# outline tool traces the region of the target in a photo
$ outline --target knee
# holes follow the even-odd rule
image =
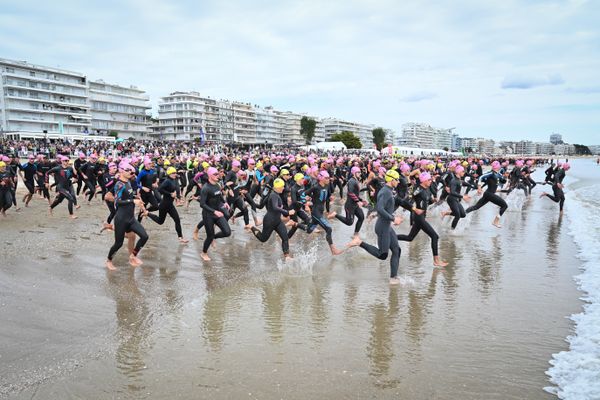
[[[385,252],[380,253],[378,258],[381,260],[386,260],[388,256],[388,252],[387,251]]]

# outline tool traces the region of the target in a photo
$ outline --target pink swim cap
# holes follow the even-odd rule
[[[238,177],[245,176],[247,175],[246,171],[242,170],[238,170],[236,174]]]
[[[219,171],[214,167],[209,167],[207,170],[207,175],[209,175],[209,176],[218,174]]]
[[[432,179],[430,174],[428,172],[424,172],[419,175],[419,180],[420,182],[424,182]]]
[[[128,163],[124,162],[119,165],[119,169],[123,171],[129,171],[133,173],[135,172],[135,168]]]
[[[58,157],[61,162],[64,161],[68,161],[69,159],[69,158],[63,155],[59,155],[59,157]]]
[[[501,166],[499,162],[500,161],[493,161],[491,165],[492,169],[495,170],[499,170]]]
[[[464,171],[464,167],[463,167],[460,165],[459,165],[455,167],[455,172],[458,173],[462,172]]]
[[[361,171],[361,169],[359,167],[355,166],[351,168],[351,174],[353,175],[357,173],[360,173]]]
[[[403,173],[409,172],[411,169],[411,168],[408,164],[404,163],[401,163],[400,167],[400,171]]]
[[[518,167],[522,167],[523,165],[523,160],[518,160],[515,162],[515,166]]]
[[[81,159],[85,158],[85,154],[82,152],[79,153],[79,158],[81,158]]]
[[[530,166],[533,164],[533,160],[527,160],[526,163],[529,167]]]
[[[378,169],[378,173],[380,174],[384,174],[386,173],[386,169],[383,167],[379,167]]]
[[[232,165],[232,167],[240,167],[241,165],[241,163],[237,160],[233,160]]]
[[[570,169],[570,164],[568,163],[564,163],[562,166],[562,167],[565,171]]]
[[[276,166],[272,165],[270,168],[270,172],[272,173],[276,173],[278,172],[278,168]]]
[[[381,165],[380,161],[378,160],[377,160],[373,162],[373,168],[375,169],[379,169]]]
[[[247,163],[249,164],[247,165],[255,165],[256,163],[254,159],[253,158],[249,158]]]
[[[321,171],[320,171],[318,175],[318,179],[323,180],[321,179],[326,179],[330,177],[327,171],[323,170]]]

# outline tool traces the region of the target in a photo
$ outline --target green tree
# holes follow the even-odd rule
[[[303,116],[300,121],[301,127],[300,131],[301,135],[305,138],[306,142],[306,144],[311,144],[314,134],[316,126],[316,122],[314,119],[304,116]]]
[[[113,137],[118,138],[118,132],[116,131],[110,131],[108,135],[108,136],[112,136]]]
[[[575,153],[578,155],[590,155],[592,154],[590,150],[587,146],[578,144],[574,144],[575,149]]]
[[[332,135],[330,141],[337,142],[341,142],[345,144],[348,149],[358,149],[362,148],[362,144],[359,138],[353,132],[347,131],[343,131]]]
[[[372,130],[373,140],[376,146],[377,150],[381,150],[385,145],[385,138],[386,134],[384,129],[380,127],[379,127]]]

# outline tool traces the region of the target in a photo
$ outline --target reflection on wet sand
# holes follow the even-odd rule
[[[138,393],[145,389],[142,378],[146,365],[145,358],[153,343],[150,339],[153,327],[153,318],[152,311],[146,302],[146,298],[139,288],[136,280],[134,268],[116,273],[107,271],[108,287],[108,292],[115,302],[116,309],[117,327],[115,338],[117,345],[115,357],[117,369],[126,377],[127,383],[123,389],[125,393],[131,392]]]

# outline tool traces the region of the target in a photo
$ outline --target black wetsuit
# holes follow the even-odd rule
[[[354,232],[355,234],[359,233],[365,217],[361,205],[362,200],[360,197],[360,187],[358,182],[355,177],[351,177],[348,181],[347,185],[348,187],[348,191],[346,201],[344,206],[345,212],[345,217],[336,214],[337,219],[346,225],[351,226],[354,222],[354,217],[356,217],[357,221]]]
[[[500,207],[499,215],[502,216],[508,207],[506,201],[496,194],[499,183],[505,183],[506,179],[498,172],[494,171],[490,171],[479,178],[487,187],[482,196],[475,205],[467,208],[466,214],[479,209],[489,202],[490,202]]]
[[[451,215],[455,217],[452,223],[452,229],[455,229],[460,219],[466,217],[465,211],[461,203],[463,196],[461,195],[461,191],[463,184],[462,180],[453,174],[453,179],[450,181],[449,186],[450,192],[448,192],[447,202],[451,210]]]
[[[0,211],[5,211],[12,207],[13,203],[12,193],[12,189],[14,182],[12,175],[8,169],[0,173]]]
[[[175,193],[177,199],[181,199],[181,194],[179,182],[177,179],[166,178],[161,184],[158,191],[162,194],[162,199],[159,205],[158,212],[159,210],[159,215],[157,216],[153,214],[148,214],[148,217],[161,226],[165,222],[167,214],[173,219],[178,237],[179,238],[183,238],[181,225],[181,221],[174,203],[173,193]]]
[[[263,227],[262,231],[254,227],[251,229],[254,235],[260,242],[266,242],[270,237],[274,231],[276,232],[282,241],[282,250],[284,254],[289,254],[289,237],[284,223],[281,218],[282,215],[286,217],[290,214],[287,209],[283,207],[283,203],[279,194],[273,191],[270,194],[266,204],[267,212],[263,220]]]
[[[411,242],[422,229],[430,238],[433,256],[438,256],[438,244],[439,236],[426,219],[426,215],[428,206],[433,203],[431,189],[420,186],[413,192],[413,198],[415,207],[423,211],[423,213],[419,215],[413,211],[411,213],[411,229],[408,235],[397,235],[397,240]]]
[[[212,242],[215,239],[227,237],[231,235],[231,230],[226,218],[228,214],[223,208],[224,204],[221,186],[207,182],[201,189],[199,202],[202,209],[203,224],[207,235],[203,245],[203,252],[206,253]],[[220,217],[215,216],[214,211],[220,211],[224,213],[224,216]],[[220,232],[215,234],[214,226],[216,225],[220,228]]]
[[[546,194],[546,196],[555,202],[559,203],[560,211],[564,210],[563,209],[565,200],[565,196],[563,191],[559,184],[562,185],[562,182],[565,177],[565,170],[561,168],[554,172],[552,190],[553,188],[553,195]]]
[[[45,181],[48,182],[49,175],[54,175],[54,179],[56,184],[58,194],[54,201],[50,206],[52,210],[66,198],[68,201],[68,206],[69,214],[73,216],[73,206],[77,204],[77,200],[71,179],[74,177],[74,171],[71,166],[64,168],[61,166],[56,166],[48,171],[45,175]]]
[[[321,226],[326,231],[326,239],[330,247],[333,243],[332,234],[332,229],[328,221],[323,215],[327,203],[331,195],[329,185],[324,187],[318,184],[306,191],[306,195],[311,198],[313,204],[311,210],[312,221],[307,230],[310,234],[317,226]]]
[[[138,254],[148,240],[148,236],[144,228],[135,218],[135,202],[134,204],[135,193],[130,183],[119,180],[115,185],[114,191],[115,193],[115,204],[116,212],[114,220],[114,224],[115,242],[109,251],[108,259],[112,260],[113,256],[123,245],[125,234],[129,232],[134,232],[139,238],[133,252],[134,256]]]

